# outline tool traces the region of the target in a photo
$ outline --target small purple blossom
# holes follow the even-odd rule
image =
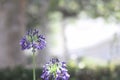
[[[70,76],[68,73],[68,70],[65,68],[67,67],[65,62],[60,62],[57,58],[53,58],[49,61],[51,62],[49,62],[44,66],[43,67],[43,74],[41,76],[42,79],[45,80],[52,80],[50,79],[55,80],[68,80]]]
[[[46,45],[45,37],[43,35],[39,35],[39,31],[35,29],[34,30],[30,29],[26,34],[20,41],[20,43],[22,50],[29,49],[33,48],[34,49],[42,50]]]

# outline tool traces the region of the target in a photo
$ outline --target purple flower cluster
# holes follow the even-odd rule
[[[43,80],[51,80],[49,79],[56,80],[68,80],[70,76],[67,71],[69,70],[66,69],[66,65],[65,62],[60,62],[57,58],[53,58],[50,60],[51,61],[47,63],[43,68],[43,73],[41,77]]]
[[[30,48],[35,49],[36,49],[40,50],[44,48],[46,45],[45,37],[43,35],[39,35],[39,31],[35,29],[34,30],[30,29],[26,34],[20,41],[20,43],[22,50],[28,49],[32,49]]]

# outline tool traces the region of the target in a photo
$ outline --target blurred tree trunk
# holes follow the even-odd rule
[[[0,34],[1,32],[0,37],[1,37],[0,44],[0,67],[14,67],[15,65],[22,64],[22,60],[24,60],[20,50],[20,48],[19,44],[20,38],[25,29],[25,13],[24,15],[25,10],[26,0],[4,0],[0,1]]]
[[[50,27],[48,25],[48,16],[47,15],[50,4],[50,0],[40,0],[40,5],[41,5],[39,9],[39,15],[40,13],[39,17],[40,27],[40,31],[44,36],[45,34],[46,40],[48,44],[46,44],[46,48],[44,50],[40,51],[38,55],[37,56],[37,64],[41,64],[38,66],[43,66],[43,64],[45,64],[48,59],[49,61],[49,45],[50,47],[49,43],[50,45],[49,41],[50,37],[49,39],[50,29]]]
[[[61,34],[62,32],[63,44],[63,52],[65,60],[68,61],[70,56],[69,57],[69,53],[67,45],[67,38],[65,33],[66,27],[67,22],[65,18],[62,19],[63,22],[61,27],[62,31]]]

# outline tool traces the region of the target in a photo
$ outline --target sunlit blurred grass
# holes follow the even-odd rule
[[[112,71],[116,68],[114,67],[120,64],[115,64],[115,63],[111,61],[107,61],[107,62],[97,59],[89,58],[85,58],[80,61],[71,60],[68,62],[68,66],[72,68],[81,69],[88,68],[96,70],[99,68],[108,68]]]

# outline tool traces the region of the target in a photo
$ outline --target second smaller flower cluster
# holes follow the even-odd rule
[[[43,67],[44,69],[43,68],[43,73],[41,77],[42,79],[47,80],[51,80],[49,79],[56,80],[68,80],[70,76],[67,71],[68,71],[66,68],[66,63],[64,62],[60,62],[57,58],[53,58],[49,61],[51,62],[49,62]]]

